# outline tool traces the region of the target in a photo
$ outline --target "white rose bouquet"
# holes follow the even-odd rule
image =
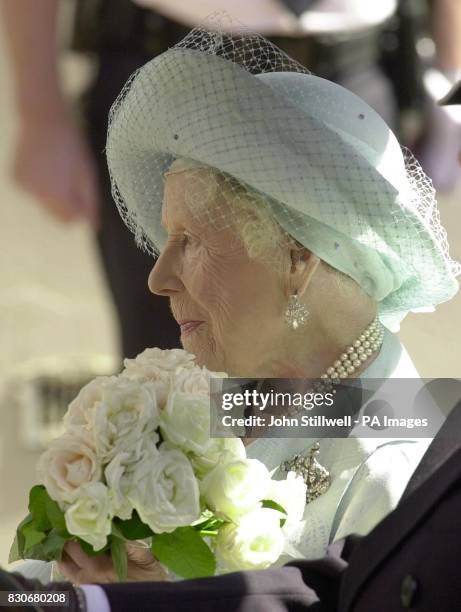
[[[207,576],[242,569],[261,569],[273,565],[284,551],[288,526],[301,520],[305,503],[306,487],[302,479],[291,472],[286,481],[273,481],[266,467],[256,459],[247,459],[243,442],[237,438],[210,438],[209,380],[213,377],[225,377],[194,364],[194,356],[180,349],[164,350],[154,348],[124,362],[124,369],[119,376],[98,377],[83,388],[69,407],[64,419],[65,433],[51,443],[39,460],[38,471],[41,483],[31,489],[29,497],[29,515],[19,524],[10,555],[10,562],[20,559],[60,560],[67,540],[78,541],[88,555],[110,554],[119,580],[125,580],[127,571],[126,541],[148,539],[157,560],[177,575],[186,578]]]

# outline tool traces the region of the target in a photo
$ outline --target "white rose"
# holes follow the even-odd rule
[[[150,526],[155,533],[171,532],[180,526],[187,526],[199,518],[200,514],[199,493],[198,484],[189,461],[185,455],[178,450],[152,447],[150,451],[146,450],[142,459],[135,465],[131,475],[132,484],[127,495],[143,522]]]
[[[264,464],[256,459],[236,459],[230,454],[224,453],[219,464],[205,476],[201,484],[201,492],[210,508],[215,511],[233,520],[237,520],[240,516],[256,508],[260,501],[266,499],[270,483],[270,475]]]
[[[39,459],[38,468],[38,473],[40,480],[46,488],[51,498],[58,502],[62,506],[78,488],[85,484],[100,480],[102,472],[101,466],[94,451],[82,440],[66,434],[52,441],[47,449]]]
[[[74,503],[65,511],[65,520],[67,529],[71,534],[76,535],[89,544],[93,546],[94,550],[100,550],[107,544],[107,537],[111,531],[111,525],[112,515],[108,491],[104,484],[97,482],[83,485],[76,494]]]
[[[133,452],[140,440],[147,437],[154,443],[158,441],[158,436],[155,431],[159,424],[159,414],[156,401],[155,391],[151,383],[140,383],[124,379],[118,379],[116,383],[104,389],[103,400],[96,408],[94,418],[93,440],[96,451],[103,463],[108,463],[120,452]]]
[[[238,525],[229,523],[219,529],[215,542],[215,551],[218,569],[219,573],[229,572],[241,570],[255,570],[267,568],[275,563],[283,552],[285,539],[280,526],[280,513],[268,509],[260,508],[242,517]]]
[[[132,480],[130,473],[130,461],[133,457],[127,452],[122,452],[117,454],[105,469],[105,476],[114,515],[123,520],[131,519],[133,507],[127,496]]]
[[[166,403],[171,387],[171,373],[163,370],[158,370],[158,374],[154,377],[150,377],[145,376],[141,373],[137,372],[134,370],[125,371],[119,376],[123,379],[132,381],[141,384],[148,382],[151,388],[155,393],[157,401],[157,405],[159,410],[163,409]]]
[[[302,477],[294,472],[289,471],[285,480],[271,480],[267,498],[276,502],[286,510],[287,514],[279,514],[280,518],[285,518],[286,521],[282,529],[286,535],[298,526],[303,517],[306,504],[306,495],[307,487]]]
[[[133,484],[133,473],[138,462],[143,462],[148,452],[149,456],[150,463],[154,455],[159,453],[154,442],[147,436],[138,441],[132,450],[117,453],[110,463],[105,467],[104,474],[109,493],[114,515],[124,520],[130,519],[134,508],[132,503],[128,499],[129,492],[132,488]]]
[[[210,412],[208,396],[174,391],[170,395],[164,410],[160,414],[160,429],[163,437],[172,444],[179,447],[185,451],[192,451],[198,454],[203,454],[210,441]]]
[[[210,379],[218,377],[222,378],[227,377],[227,374],[220,372],[212,372],[203,367],[196,366],[192,368],[180,368],[175,371],[172,382],[175,391],[181,391],[195,394],[200,393],[209,396],[210,390]]]
[[[191,453],[189,457],[196,473],[202,477],[212,470],[220,461],[224,454],[229,459],[231,455],[236,459],[244,459],[246,455],[244,444],[240,438],[235,437],[233,438],[211,438],[203,453],[198,455]]]
[[[117,376],[105,377],[101,376],[96,378],[82,388],[75,399],[70,403],[67,411],[64,417],[64,425],[66,430],[74,436],[81,437],[87,441],[87,443],[92,444],[92,434],[94,419],[94,413],[96,408],[103,400],[104,389],[109,386],[113,385],[117,380]]]
[[[195,355],[187,352],[181,349],[174,349],[164,350],[157,348],[148,348],[137,356],[135,359],[125,359],[124,362],[125,369],[123,374],[130,377],[135,377],[136,379],[155,380],[162,371],[172,373],[179,368],[193,368],[195,364]]]

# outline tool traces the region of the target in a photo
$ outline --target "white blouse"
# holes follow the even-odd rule
[[[302,523],[292,538],[292,543],[300,557],[311,559],[323,556],[329,543],[353,533],[365,535],[390,512],[395,508],[412,474],[433,438],[416,438],[400,439],[358,437],[356,427],[347,438],[304,439],[294,438],[265,438],[257,439],[246,447],[248,456],[262,461],[271,470],[279,467],[282,462],[291,458],[296,454],[306,454],[314,442],[319,441],[320,450],[316,460],[330,472],[331,484],[326,493],[307,504]],[[419,378],[418,372],[397,336],[386,330],[380,352],[371,365],[361,374],[361,378],[385,379],[394,378]],[[286,476],[278,468],[273,477],[282,479]],[[284,557],[279,564],[287,562],[290,558]],[[431,400],[434,412],[439,410]]]

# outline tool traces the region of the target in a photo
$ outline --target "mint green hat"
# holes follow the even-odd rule
[[[217,29],[194,29],[182,42],[146,64],[132,76],[112,107],[107,142],[107,156],[114,197],[121,215],[141,247],[155,256],[162,248],[166,237],[160,221],[166,170],[176,158],[188,158],[229,175],[248,188],[264,196],[280,226],[327,263],[350,276],[377,301],[382,322],[394,331],[408,311],[432,310],[435,305],[453,298],[458,289],[457,275],[461,272],[461,265],[450,258],[446,233],[440,222],[434,188],[414,157],[400,146],[384,120],[362,100],[343,87],[313,75],[259,35],[247,32],[230,36]],[[219,210],[209,210],[208,220],[220,219]]]

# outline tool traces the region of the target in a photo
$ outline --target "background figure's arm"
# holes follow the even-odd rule
[[[58,0],[1,0],[0,9],[7,43],[10,54],[19,120],[18,140],[14,158],[13,173],[16,182],[33,196],[50,212],[61,221],[68,221],[84,218],[96,226],[98,206],[98,189],[94,162],[85,138],[76,123],[62,90],[58,71],[56,31],[57,22]]]
[[[440,107],[437,102],[447,94],[451,86],[461,78],[461,2],[457,0],[431,0],[431,26],[433,39],[435,43],[435,55],[432,68],[424,73],[424,83],[428,98],[424,140],[417,156],[426,173],[430,176],[437,191],[449,193],[453,191],[461,179],[461,172],[457,161],[461,134],[461,122],[458,108]]]
[[[435,0],[433,8],[433,35],[436,48],[436,55],[437,67],[444,72],[457,72],[461,71],[461,2],[458,0]]]
[[[5,35],[13,67],[17,107],[21,115],[52,115],[63,112],[65,106],[58,75],[56,31],[58,0],[19,0],[1,0],[0,9],[3,20]]]

